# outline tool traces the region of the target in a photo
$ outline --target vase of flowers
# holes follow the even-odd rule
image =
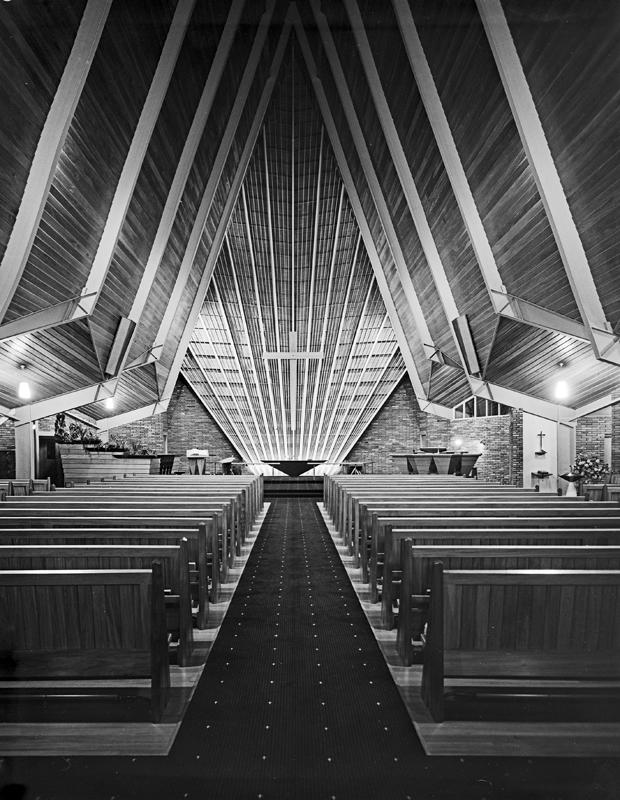
[[[609,470],[609,466],[598,456],[579,453],[576,457],[574,465],[571,466],[570,473],[578,475],[581,483],[590,484],[605,483]]]

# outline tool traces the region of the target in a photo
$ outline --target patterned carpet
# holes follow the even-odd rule
[[[472,798],[479,800],[531,798],[612,800],[616,795],[618,772],[616,762],[426,758],[315,503],[306,499],[278,499],[272,504],[169,757],[129,758],[14,759],[15,779],[27,785],[26,800],[127,800],[134,798],[223,800],[260,799],[342,800]]]

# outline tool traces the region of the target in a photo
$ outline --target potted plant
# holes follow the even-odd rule
[[[576,456],[575,464],[571,466],[569,473],[573,475],[579,476],[580,494],[582,490],[582,484],[601,484],[605,482],[609,471],[609,466],[600,458],[596,456],[581,453]]]

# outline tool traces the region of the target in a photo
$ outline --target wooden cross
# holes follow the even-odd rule
[[[541,455],[547,452],[543,450],[543,438],[547,435],[540,431],[537,435],[540,441],[540,444],[539,449],[536,454]]]
[[[290,364],[289,391],[290,389],[290,414],[291,418],[290,427],[292,431],[296,431],[296,411],[297,389],[297,364],[299,360],[323,359],[323,351],[299,351],[297,348],[297,335],[296,331],[289,331],[289,351],[268,352],[264,353],[264,358],[284,361],[288,360]]]

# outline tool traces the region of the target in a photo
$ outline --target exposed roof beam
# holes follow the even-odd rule
[[[30,404],[18,407],[13,415],[17,422],[21,424],[75,409],[113,396],[116,390],[118,379],[114,378],[84,388],[72,391]]]
[[[98,298],[102,290],[125,219],[137,180],[168,88],[194,7],[195,0],[179,0],[141,113],[123,167],[114,195],[99,244],[83,292],[88,295],[94,294]]]
[[[96,424],[98,429],[102,431],[108,431],[114,428],[133,423],[145,418],[165,412],[169,404],[169,400],[154,403],[136,409],[99,420]]]
[[[338,52],[333,39],[326,16],[321,10],[319,0],[310,0],[316,23],[343,109],[366,180],[388,242],[403,291],[421,342],[427,354],[435,353],[436,349],[407,266],[405,258],[378,178],[371,157],[352,99]]]
[[[588,415],[620,402],[620,397],[617,395],[608,394],[586,405],[574,409],[574,413],[571,417],[571,421],[574,421],[581,417]]]
[[[390,292],[380,258],[369,226],[344,152],[322,83],[318,75],[316,65],[298,12],[295,10],[295,28],[316,95],[319,106],[351,205],[370,260],[377,283],[399,345],[416,397],[426,400],[426,393],[421,380],[410,345],[405,334],[393,299]]]
[[[0,341],[10,339],[34,331],[54,327],[81,317],[87,316],[91,312],[95,297],[94,293],[90,295],[81,294],[75,297],[57,304],[18,318],[0,326]]]
[[[129,314],[129,319],[139,322],[162,261],[192,165],[205,129],[238,26],[245,0],[236,0],[232,3],[188,133],[175,172],[141,280]],[[160,354],[163,344],[156,349],[150,349],[147,360],[155,360]],[[131,350],[131,342],[126,349],[121,368],[123,367]],[[132,342],[138,329],[137,325]]]
[[[497,298],[499,302],[498,306],[500,314],[523,322],[535,327],[565,334],[589,343],[590,339],[586,327],[580,322],[513,295],[506,293],[501,293]],[[506,308],[510,308],[510,313],[503,313]]]
[[[484,397],[514,408],[519,408],[529,413],[555,421],[568,422],[574,417],[574,409],[533,397],[529,395],[491,383],[482,380],[472,379],[472,386],[475,396]]]
[[[458,205],[495,311],[512,317],[510,301],[501,300],[508,297],[467,178],[438,92],[413,19],[408,0],[391,0],[402,37],[403,42],[420,95]]]
[[[257,362],[254,356],[246,314],[246,310],[242,301],[240,288],[238,279],[234,264],[230,241],[226,234],[224,241],[228,251],[229,259],[232,269],[230,270],[235,290],[235,295],[237,300],[239,316],[241,320],[253,369],[254,379],[256,386],[256,393],[261,411],[263,422],[271,459],[275,459],[275,453],[271,437],[270,428],[267,421],[267,414],[260,385]],[[250,407],[254,406],[248,390],[248,397],[250,400]]]
[[[468,363],[462,351],[459,340],[454,334],[454,328],[452,324],[460,315],[448,278],[414,180],[410,165],[399,137],[381,81],[359,9],[357,0],[344,0],[351,25],[373,100],[392,159],[431,274],[452,334],[456,349],[459,354],[464,372],[469,375]]]
[[[620,364],[620,343],[605,315],[578,230],[576,226],[527,81],[500,0],[476,0],[479,11],[527,158],[532,168],[567,276],[596,357],[614,364]]]
[[[65,142],[66,136],[88,75],[111,5],[112,0],[89,0],[86,7],[62,76],[42,130],[31,165],[20,205],[0,267],[2,282],[0,289],[0,322],[4,319],[27,263],[54,176],[58,160]]]
[[[263,89],[249,134],[246,139],[234,176],[227,194],[226,202],[215,233],[208,257],[203,270],[200,282],[195,293],[193,304],[187,317],[183,333],[170,369],[163,395],[164,399],[172,394],[199,313],[201,308],[226,231],[232,210],[235,203],[269,103],[290,33],[291,21],[291,12],[289,8],[272,61],[270,72]],[[241,83],[247,85],[244,101],[239,108],[233,109],[230,122],[235,111],[240,115],[253,80],[256,67],[249,60]],[[236,128],[236,121],[231,130],[227,129],[230,140],[225,148],[227,156]],[[262,34],[266,35],[268,24]],[[240,87],[237,99],[242,91]]]
[[[223,136],[199,207],[179,271],[163,317],[153,343],[147,352],[132,362],[131,366],[155,360],[161,356],[171,324],[177,313],[178,306],[183,296],[204,228],[223,171],[254,79],[269,27],[274,3],[271,1],[261,19]],[[195,321],[204,297],[222,240],[221,237],[215,252],[211,251],[214,258],[209,258],[210,270],[201,290],[200,304],[192,319]],[[191,336],[191,327],[186,324],[182,353],[175,361],[176,372],[172,387],[180,369],[183,357]],[[250,144],[248,159],[259,131],[259,126],[266,109],[266,103],[258,124],[255,119],[251,134],[248,138]],[[275,80],[274,72],[267,81],[270,98]],[[278,46],[278,67],[282,57],[284,47],[281,40]],[[291,25],[282,27],[287,34]],[[232,209],[231,205],[226,216],[227,221]],[[172,391],[169,380],[167,390]],[[236,200],[237,189],[232,200]],[[227,201],[233,193],[229,191]],[[248,164],[245,160],[244,170]],[[244,153],[249,149],[246,145]]]

